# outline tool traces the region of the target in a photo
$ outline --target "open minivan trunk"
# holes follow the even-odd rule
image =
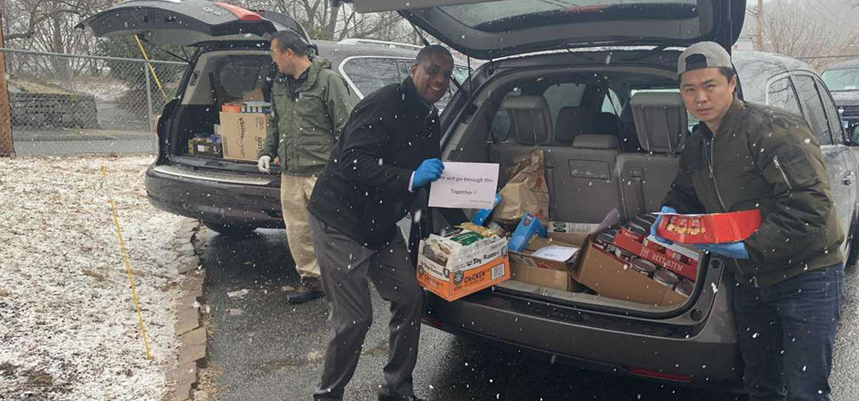
[[[627,221],[643,213],[658,211],[676,172],[680,150],[687,134],[685,109],[667,91],[676,91],[676,52],[663,52],[668,47],[684,47],[704,40],[715,41],[730,51],[744,21],[746,0],[543,1],[539,0],[433,0],[426,2],[405,2],[393,0],[343,0],[353,3],[359,12],[395,10],[418,27],[469,57],[492,60],[477,71],[469,85],[477,93],[458,94],[441,118],[445,132],[443,158],[448,161],[500,163],[501,188],[508,178],[505,172],[514,159],[537,147],[546,154],[546,182],[550,190],[549,220],[574,223],[597,223],[612,209],[618,209]],[[643,316],[675,316],[695,303],[708,309],[715,292],[701,291],[710,286],[717,289],[722,271],[707,274],[709,258],[701,255],[692,296],[679,305],[663,306],[574,292],[572,287],[550,290],[509,280],[497,289],[551,302],[583,305]],[[618,48],[616,59],[611,52],[582,51],[558,56],[532,55],[516,59],[504,57],[542,51],[595,47]],[[450,226],[450,220],[434,213],[433,227]],[[647,46],[647,50],[637,52],[628,50],[630,46]],[[660,121],[658,109],[673,110]],[[640,110],[631,110],[637,96],[640,100]]]
[[[665,60],[676,59],[677,52],[650,53],[644,50],[624,54],[660,60],[646,68],[647,63],[625,64],[609,52],[587,52],[539,56],[539,61],[523,59],[503,60],[492,66],[483,66],[474,75],[484,82],[476,82],[473,101],[477,109],[461,107],[469,100],[460,95],[450,105],[460,111],[442,116],[451,123],[445,135],[443,159],[447,161],[499,163],[500,167],[500,190],[510,178],[507,171],[513,160],[536,149],[543,150],[546,162],[545,178],[550,196],[549,221],[574,223],[599,223],[614,209],[620,211],[622,221],[631,220],[645,213],[658,211],[676,173],[680,154],[694,122],[689,119],[679,94],[674,67]],[[497,285],[495,290],[553,303],[610,309],[623,314],[639,313],[643,316],[675,315],[701,300],[710,303],[713,293],[702,290],[720,285],[721,271],[708,270],[709,257],[700,254],[691,296],[655,302],[652,297],[597,296],[601,289],[590,280],[588,289],[575,283],[547,285],[514,278]],[[435,219],[435,228],[451,225],[438,214]],[[591,244],[585,244],[580,253],[592,253]],[[618,275],[641,274],[630,270],[612,273]],[[486,73],[485,68],[495,68],[494,74]],[[613,56],[617,62],[606,63]],[[475,211],[467,210],[469,219]]]
[[[201,52],[193,64],[193,69],[189,73],[181,99],[170,119],[171,126],[166,130],[169,155],[174,161],[191,165],[256,173],[257,152],[266,137],[267,105],[270,101],[270,86],[276,72],[269,55],[258,46],[235,47],[221,44]],[[258,105],[256,109],[247,109],[240,113],[229,108],[238,108],[242,105]],[[224,139],[213,144],[209,138]],[[236,144],[245,145],[243,149],[236,148]]]

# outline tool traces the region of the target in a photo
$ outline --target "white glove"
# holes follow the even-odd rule
[[[270,167],[271,157],[266,155],[267,156],[261,156],[258,162],[258,168],[260,172],[266,173],[270,173]]]

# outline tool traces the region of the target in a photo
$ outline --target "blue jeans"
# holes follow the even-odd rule
[[[831,371],[833,345],[840,314],[844,281],[844,267],[842,264],[807,272],[769,287],[758,288],[740,283],[734,292],[733,306],[740,349],[745,368],[743,381],[752,401],[793,401],[830,400],[830,387],[828,379]]]

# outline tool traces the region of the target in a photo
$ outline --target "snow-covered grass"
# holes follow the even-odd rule
[[[170,244],[182,218],[156,210],[147,202],[142,175],[152,156],[119,157],[96,157],[0,159],[0,400],[161,400],[166,393],[165,373],[175,361],[178,342],[174,337],[174,300],[178,295],[178,276],[171,264],[176,256]],[[108,167],[109,178],[127,246],[154,361],[145,360],[144,347],[107,196],[99,170],[102,163]]]

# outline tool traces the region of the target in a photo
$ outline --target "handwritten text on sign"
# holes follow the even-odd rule
[[[498,183],[499,165],[495,163],[472,163],[444,162],[445,168],[440,179],[432,184],[430,190],[429,207],[455,208],[485,208],[489,209],[493,208]]]

